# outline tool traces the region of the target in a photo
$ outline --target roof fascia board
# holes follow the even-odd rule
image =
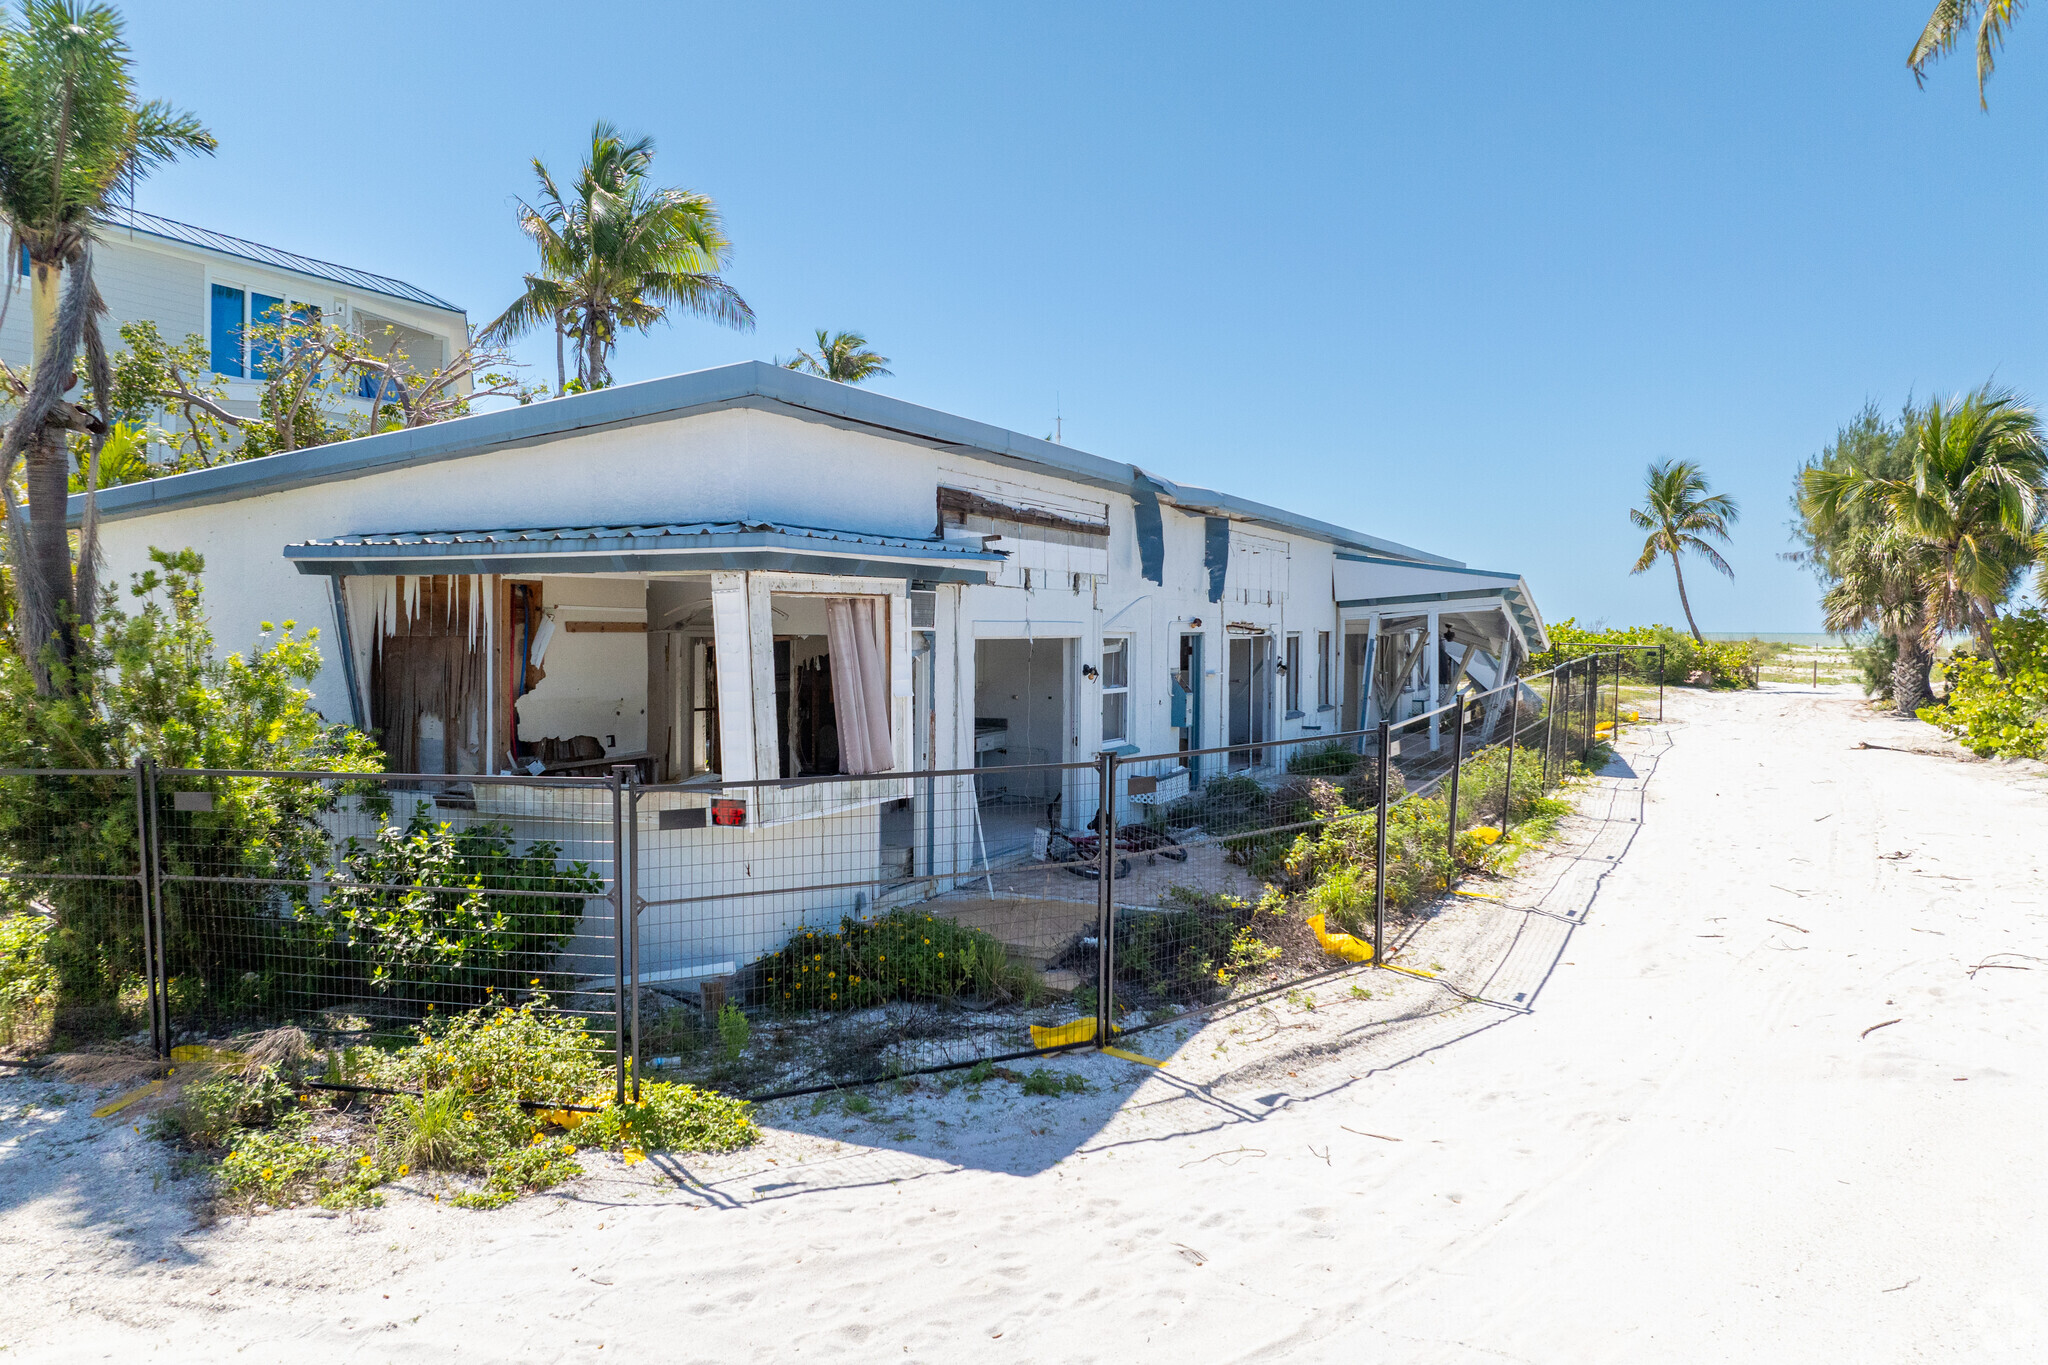
[[[914,443],[1022,469],[1053,472],[1077,482],[1128,495],[1136,467],[1069,447],[758,361],[750,361],[472,416],[423,428],[394,432],[121,486],[99,493],[99,515],[106,520],[219,503],[263,492],[285,491],[358,475],[538,444],[553,439],[733,407],[770,410],[847,429],[878,431]],[[1251,500],[1161,481],[1169,499],[1180,506],[1206,506],[1243,520],[1349,547],[1401,557],[1390,561],[1457,569],[1460,563]],[[68,509],[74,525],[82,518],[83,495],[75,495]]]
[[[1506,571],[1495,571],[1473,568],[1456,561],[1433,561],[1430,566],[1448,572],[1489,577],[1512,581],[1519,579],[1519,574]],[[1344,551],[1339,551],[1335,557],[1341,561],[1392,565],[1399,567],[1415,567],[1409,561],[1378,555]]]
[[[1499,588],[1460,590],[1338,600],[1335,605],[1341,609],[1347,609],[1457,601],[1473,601],[1489,599],[1504,600],[1513,589],[1509,586]]]
[[[340,555],[328,557],[288,556],[301,574],[355,576],[480,574],[523,575],[632,574],[752,570],[982,584],[988,580],[988,566],[980,562],[969,565],[925,559],[901,559],[882,554],[841,556],[768,548],[733,548],[667,552],[591,551],[564,553],[475,554],[474,547],[458,547],[468,553],[395,557]],[[349,547],[358,550],[382,547]]]

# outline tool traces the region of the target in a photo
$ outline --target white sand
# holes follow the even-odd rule
[[[2048,786],[2039,767],[1960,762],[1928,727],[1868,717],[1846,688],[1671,696],[1672,725],[1631,734],[1626,775],[1588,794],[1567,855],[1530,863],[1500,906],[1467,900],[1418,932],[1407,957],[1527,1010],[1463,1003],[1440,987],[1375,971],[1315,991],[1315,1010],[1283,1002],[1221,1018],[1177,1046],[1164,1073],[1097,1055],[1067,1063],[1097,1083],[1088,1096],[1022,1100],[1011,1085],[890,1099],[874,1119],[776,1105],[764,1146],[724,1160],[597,1162],[586,1181],[495,1213],[464,1212],[405,1192],[360,1217],[294,1212],[195,1227],[158,1146],[70,1106],[25,1113],[50,1087],[0,1079],[0,1359],[1187,1361],[1884,1361],[2048,1359],[2048,1176],[2043,1167]],[[1133,1043],[1158,1057],[1176,1046],[1171,1031]]]

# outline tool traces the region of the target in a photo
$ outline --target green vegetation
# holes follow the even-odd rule
[[[1794,492],[1800,555],[1820,579],[1830,629],[1873,627],[1891,643],[1891,700],[1900,715],[1915,715],[1928,696],[1931,651],[1946,632],[1968,631],[1998,678],[2005,674],[1993,628],[2002,606],[2041,554],[2044,494],[2048,494],[2048,452],[2036,412],[2012,393],[1988,384],[1969,394],[1908,409],[1894,423],[1869,406],[1798,472]]]
[[[584,164],[566,194],[538,157],[532,162],[540,190],[537,204],[519,203],[519,225],[539,249],[539,271],[526,276],[523,293],[480,334],[490,345],[510,341],[542,325],[554,328],[559,392],[582,392],[610,385],[609,357],[621,329],[645,332],[675,309],[743,330],[753,327],[753,310],[721,275],[732,254],[717,205],[705,194],[651,184],[654,142],[646,137],[628,142],[607,122],[594,126]],[[570,381],[564,366],[564,345],[572,345],[577,356],[576,377]]]
[[[51,921],[37,910],[0,911],[0,1049],[10,1049],[39,1036],[55,996],[58,977],[45,952]]]
[[[418,806],[405,824],[383,823],[369,842],[350,837],[340,851],[337,882],[321,903],[300,911],[300,925],[322,963],[325,988],[342,995],[387,992],[401,980],[407,992],[460,1006],[480,1005],[493,985],[540,975],[552,989],[562,986],[547,970],[575,929],[582,901],[561,897],[601,895],[605,883],[582,862],[560,865],[560,846],[539,840],[518,851],[509,826],[481,823],[460,828],[432,821]]]
[[[200,596],[201,559],[194,552],[151,552],[157,567],[133,578],[126,608],[109,593],[69,661],[49,665],[60,684],[47,694],[35,688],[27,663],[13,650],[0,651],[0,767],[127,769],[145,754],[168,767],[369,772],[381,768],[381,755],[364,735],[322,721],[305,686],[321,666],[314,631],[298,636],[291,621],[244,653],[217,651]],[[166,872],[239,870],[255,877],[305,877],[325,861],[329,842],[316,817],[336,799],[330,788],[285,779],[211,779],[212,812],[162,812]],[[24,873],[132,875],[137,868],[134,782],[125,778],[0,779],[0,843],[13,870]],[[55,915],[43,951],[56,976],[58,1008],[101,1008],[109,1030],[130,1023],[117,1004],[141,966],[141,925],[132,882],[51,880],[36,887]],[[264,934],[283,931],[270,887],[184,883],[167,896],[167,959],[208,991],[230,995],[263,966]],[[206,932],[222,918],[239,918],[250,932]]]
[[[802,929],[780,950],[755,964],[761,996],[782,1012],[841,1011],[865,1008],[898,999],[935,1001],[967,996],[995,1003],[1030,1002],[1039,990],[1037,974],[1011,959],[1001,943],[990,934],[946,919],[908,910],[894,910],[869,921],[846,917],[837,932]]]
[[[859,384],[871,378],[890,376],[889,358],[870,349],[866,339],[861,333],[844,331],[829,333],[824,329],[818,329],[815,334],[818,349],[815,353],[799,349],[793,358],[779,362],[786,368],[849,384]]]
[[[1672,565],[1682,606],[1695,643],[1705,643],[1692,615],[1683,580],[1681,560],[1687,551],[1700,555],[1713,567],[1732,579],[1733,571],[1709,540],[1727,541],[1727,526],[1739,519],[1738,505],[1726,495],[1711,494],[1704,474],[1695,462],[1670,460],[1648,466],[1644,502],[1628,514],[1634,526],[1649,533],[1631,573],[1640,574],[1653,567],[1659,558],[1667,558]]]
[[[1995,622],[1989,629],[1997,660],[1961,652],[1939,667],[1948,692],[1942,702],[1920,708],[1919,717],[1936,725],[1981,756],[2048,758],[2048,615],[2039,609],[2029,609]]]
[[[1596,629],[1578,628],[1575,618],[1567,617],[1548,626],[1551,650],[1532,657],[1525,671],[1531,675],[1594,652],[1598,646],[1662,646],[1662,674],[1659,654],[1652,648],[1626,650],[1622,662],[1623,678],[1646,684],[1699,685],[1718,689],[1755,688],[1759,670],[1770,651],[1761,641],[1697,641],[1686,633],[1665,625]]]
[[[2023,0],[1939,0],[1909,55],[1908,64],[1919,84],[1924,88],[1927,65],[1949,53],[1974,21],[1976,28],[1976,71],[1981,107],[1989,110],[1984,88],[1994,69],[1996,52],[2004,44],[2006,31],[2022,9]]]
[[[749,1145],[759,1137],[747,1103],[685,1086],[649,1083],[637,1103],[615,1103],[613,1077],[600,1044],[577,1020],[553,1013],[544,994],[521,1003],[458,1013],[421,1028],[405,1046],[386,1049],[352,1048],[280,1064],[246,1066],[240,1074],[189,1067],[177,1102],[153,1121],[152,1134],[205,1155],[219,1153],[219,1187],[237,1202],[278,1207],[316,1198],[328,1207],[358,1207],[379,1201],[378,1186],[409,1176],[462,1177],[474,1183],[452,1197],[464,1207],[490,1208],[581,1175],[578,1148],[621,1151],[630,1163],[653,1151],[725,1151]],[[315,1078],[411,1094],[337,1094],[307,1087]]]

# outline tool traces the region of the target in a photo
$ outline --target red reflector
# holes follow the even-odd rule
[[[710,806],[713,825],[728,827],[744,826],[746,817],[746,807],[744,801],[735,799],[713,798]]]

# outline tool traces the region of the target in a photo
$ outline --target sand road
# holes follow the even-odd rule
[[[600,1163],[569,1194],[471,1214],[407,1191],[356,1218],[299,1211],[196,1227],[157,1147],[28,1081],[0,1081],[0,1359],[517,1360],[1866,1362],[2048,1359],[2048,1086],[2048,785],[2039,768],[1957,761],[1928,727],[1872,718],[1845,689],[1781,687],[1742,696],[1673,694],[1670,725],[1636,730],[1557,857],[1531,862],[1497,906],[1463,902],[1410,947],[1503,1005],[1467,1003],[1433,985],[1381,973],[1219,1019],[1190,1036],[1148,1035],[1160,1072],[1099,1056],[1072,1062],[1097,1084],[1085,1097],[1021,1100],[1009,1086],[890,1100],[872,1117],[775,1105],[763,1147],[719,1162]]]

